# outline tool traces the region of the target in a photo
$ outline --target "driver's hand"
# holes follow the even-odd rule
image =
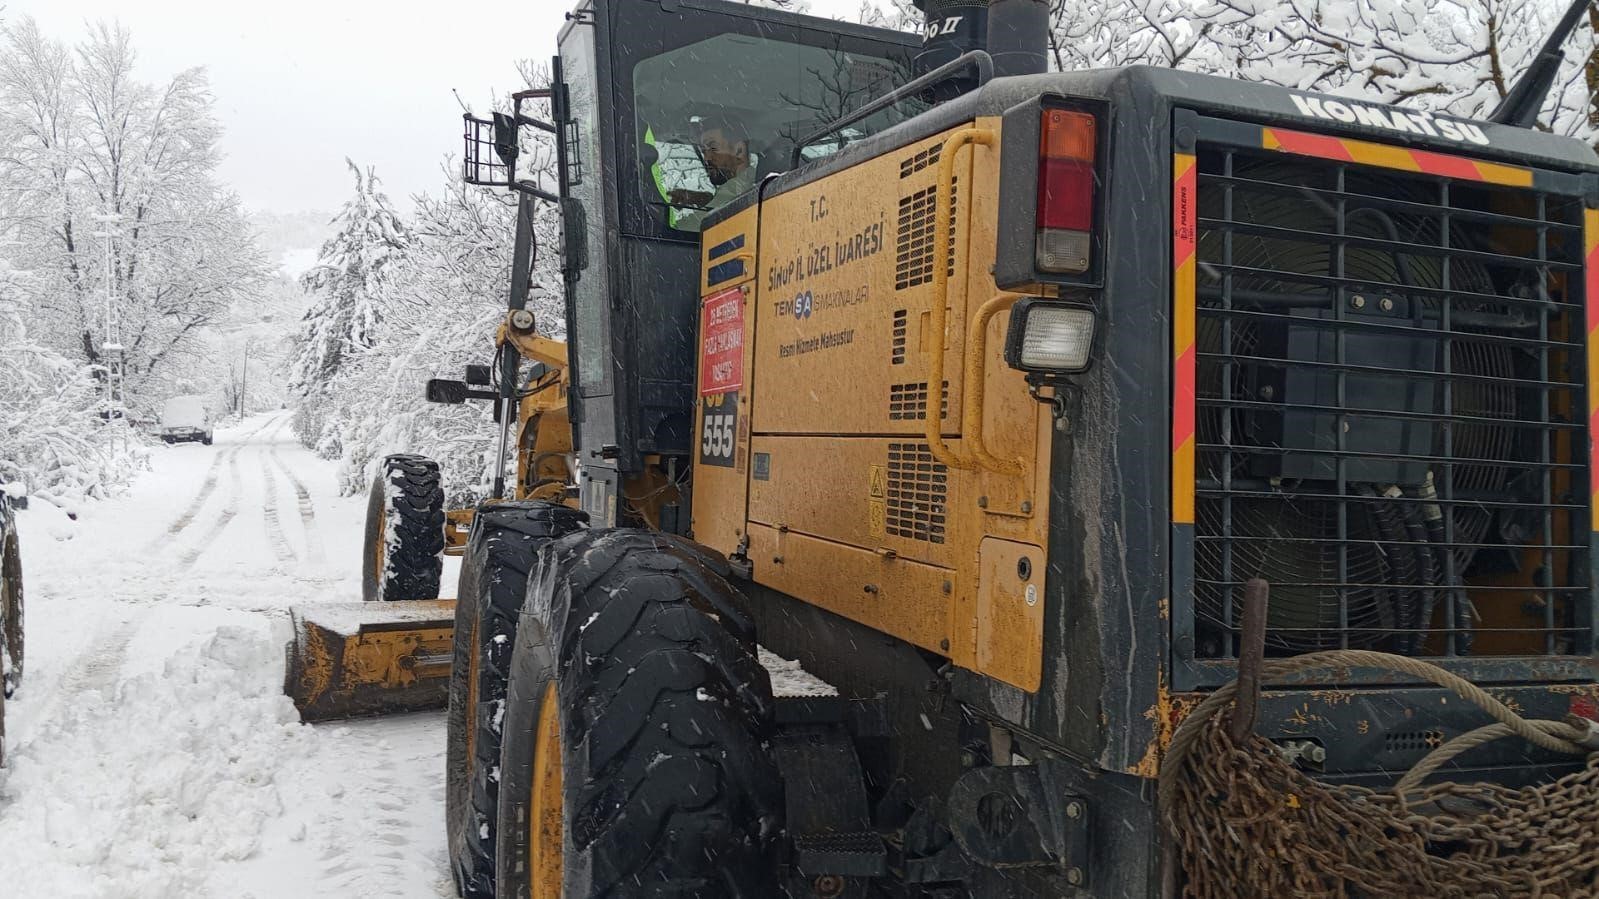
[[[711,193],[679,188],[669,191],[669,199],[673,205],[684,206],[702,206],[708,203],[712,197]]]

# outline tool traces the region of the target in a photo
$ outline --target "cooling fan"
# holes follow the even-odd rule
[[[1436,214],[1406,214],[1402,201],[1436,205],[1436,184],[1347,170],[1344,183],[1345,246],[1339,266],[1331,169],[1235,156],[1230,200],[1220,179],[1201,180],[1199,195],[1198,437],[1200,486],[1246,495],[1199,495],[1195,568],[1202,639],[1215,641],[1209,654],[1231,655],[1221,647],[1224,604],[1240,602],[1242,581],[1259,576],[1272,584],[1268,640],[1275,650],[1297,652],[1348,645],[1366,647],[1409,638],[1398,632],[1425,628],[1441,589],[1445,552],[1453,552],[1455,572],[1465,571],[1491,523],[1489,512],[1444,504],[1452,550],[1416,530],[1420,496],[1429,480],[1442,496],[1505,493],[1511,472],[1506,466],[1432,463],[1427,458],[1514,459],[1516,431],[1491,420],[1517,418],[1514,351],[1490,340],[1455,339],[1449,354],[1450,388],[1445,409],[1443,356],[1441,296],[1408,288],[1445,288],[1445,261],[1437,254],[1396,251],[1395,246],[1471,248],[1474,234],[1452,226],[1446,245]],[[1465,257],[1448,262],[1448,288],[1463,294],[1497,294],[1489,269]],[[1488,333],[1457,320],[1489,321],[1510,314],[1503,304],[1453,299],[1451,332]],[[1487,422],[1455,423],[1446,448],[1440,413]],[[1338,410],[1379,409],[1378,415],[1338,415]],[[1273,364],[1273,360],[1296,360],[1310,365]],[[1329,286],[1341,274],[1345,290]]]

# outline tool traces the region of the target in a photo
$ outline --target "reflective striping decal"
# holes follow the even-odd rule
[[[1173,201],[1173,352],[1171,515],[1173,523],[1193,524],[1195,515],[1195,455],[1196,375],[1195,338],[1196,292],[1195,282],[1197,226],[1196,193],[1196,156],[1178,152],[1173,159],[1174,184]]]
[[[1481,161],[1459,156],[1358,140],[1339,138],[1278,128],[1262,128],[1262,147],[1300,155],[1460,179],[1520,187],[1531,187],[1533,178],[1532,170],[1526,168]]]
[[[1599,442],[1595,439],[1599,432],[1599,392],[1595,388],[1599,381],[1599,209],[1584,209],[1584,298],[1586,317],[1587,388],[1589,412],[1588,422],[1591,527],[1595,531],[1599,531],[1599,484],[1592,483],[1599,471]]]

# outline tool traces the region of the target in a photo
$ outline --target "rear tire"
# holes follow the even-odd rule
[[[473,899],[494,898],[494,828],[503,713],[507,672],[529,571],[541,547],[552,539],[582,528],[588,517],[582,512],[552,503],[523,501],[481,506],[474,517],[458,586],[447,725],[447,822],[451,867],[459,895]]]
[[[500,895],[529,899],[592,899],[617,896],[732,897],[763,899],[780,895],[774,851],[784,818],[782,781],[769,751],[774,706],[768,674],[757,661],[753,620],[744,597],[728,583],[729,568],[720,556],[679,538],[634,529],[578,533],[549,544],[540,554],[513,650],[506,708],[496,862]],[[558,781],[559,799],[538,805],[533,794]],[[558,720],[554,742],[545,728]]]
[[[370,491],[367,515],[363,573],[363,599],[370,601],[400,601],[438,598],[444,545],[444,493],[437,463],[418,455],[400,454],[386,457]]]
[[[0,653],[4,653],[6,659],[0,665],[4,670],[3,682],[0,686],[0,693],[8,697],[14,694],[20,685],[24,669],[24,599],[20,553],[17,538],[13,533],[0,548],[0,581],[5,585],[0,592]]]
[[[8,535],[0,549],[0,583],[4,584],[0,592],[0,657],[0,665],[4,670],[4,676],[0,678],[0,768],[5,764],[5,711],[6,699],[14,694],[19,687],[23,672],[23,592],[20,554],[16,536]]]

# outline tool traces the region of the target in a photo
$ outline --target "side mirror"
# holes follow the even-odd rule
[[[430,379],[426,385],[426,399],[430,402],[444,404],[463,404],[468,397],[469,393],[467,384],[461,381],[446,379]]]
[[[495,112],[493,116],[494,146],[496,153],[507,168],[507,181],[514,184],[516,180],[516,162],[519,154],[518,131],[515,117],[508,114]]]
[[[569,197],[562,201],[562,232],[564,240],[564,261],[566,269],[579,273],[587,269],[589,265],[588,253],[586,209],[578,200]]]
[[[472,386],[492,386],[493,378],[493,369],[492,365],[470,364],[466,366],[465,383]]]

